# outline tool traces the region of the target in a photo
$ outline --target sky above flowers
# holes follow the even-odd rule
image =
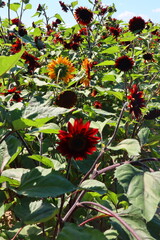
[[[143,17],[146,21],[150,19],[155,23],[160,23],[160,4],[159,0],[133,0],[111,0],[105,1],[107,0],[102,0],[103,4],[108,6],[114,3],[116,7],[117,11],[117,12],[113,14],[113,18],[114,17],[118,19],[121,19],[126,22],[134,16],[139,16]],[[47,13],[49,17],[51,17],[55,15],[56,13],[60,14],[67,26],[72,26],[76,23],[71,13],[66,13],[62,11],[60,6],[59,4],[59,0],[38,0],[40,1],[34,0],[30,0],[31,5],[32,3],[32,8],[31,10],[27,10],[24,14],[22,20],[26,25],[31,25],[32,22],[38,20],[36,17],[32,17],[36,11],[38,4],[43,4],[45,3],[48,8]],[[92,7],[88,0],[79,0],[78,2],[78,6],[82,6],[90,8]],[[0,8],[0,15],[2,19],[6,17],[7,17],[7,7],[3,8]],[[74,0],[64,0],[65,4],[69,4]],[[11,18],[17,17],[16,16],[16,15],[13,11],[11,14]],[[11,0],[11,3],[18,2],[20,2],[17,0]],[[51,21],[55,19],[53,18],[52,18]]]

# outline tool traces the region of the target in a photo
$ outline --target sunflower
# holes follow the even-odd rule
[[[67,83],[75,76],[72,74],[75,70],[75,69],[71,62],[69,61],[67,57],[64,57],[64,58],[61,56],[56,59],[57,60],[52,60],[52,62],[48,64],[48,72],[49,70],[48,74],[50,78],[56,80],[60,79],[64,81],[66,83]]]
[[[69,108],[71,108],[76,104],[77,100],[77,94],[76,96],[75,92],[68,90],[61,92],[56,99],[55,104],[60,107]]]
[[[93,12],[85,7],[78,7],[75,11],[74,15],[77,22],[82,25],[86,26],[91,23],[91,22],[93,18]]]
[[[58,144],[57,149],[62,155],[67,157],[69,159],[73,158],[76,160],[83,160],[87,158],[87,155],[90,155],[97,150],[96,145],[100,139],[99,137],[95,136],[98,132],[98,129],[92,128],[90,128],[90,122],[83,123],[83,119],[75,119],[73,125],[69,122],[68,123],[68,131],[60,130],[58,137],[60,141],[56,143]]]
[[[86,76],[85,76],[81,79],[80,83],[83,83],[84,86],[89,86],[89,85],[91,78],[90,72],[92,67],[93,66],[92,61],[91,59],[85,58],[82,63],[82,70],[84,70],[86,74]]]
[[[134,18],[130,19],[129,24],[129,30],[134,33],[141,33],[142,31],[145,27],[145,20],[139,16],[137,17],[132,17]]]
[[[130,91],[130,95],[126,97],[130,100],[128,107],[131,114],[133,118],[136,118],[138,120],[141,116],[142,115],[141,108],[144,108],[145,106],[145,101],[143,97],[143,91],[139,91],[137,85],[135,84],[128,90]]]
[[[127,71],[133,68],[134,63],[133,59],[128,57],[129,56],[123,55],[125,56],[122,56],[116,59],[115,62],[115,67],[122,71],[126,72]]]

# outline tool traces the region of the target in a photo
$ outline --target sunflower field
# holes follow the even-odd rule
[[[23,22],[23,12],[32,9],[32,0],[23,0],[13,3],[0,1],[0,10],[7,9],[8,15],[5,19],[0,19],[0,169],[0,240],[106,240],[160,240],[160,106],[160,25],[151,21],[146,22],[141,16],[135,16],[127,22],[114,18],[116,8],[114,4],[110,6],[103,4],[101,0],[88,0],[90,4],[90,9],[74,1],[69,4],[59,1],[61,9],[66,15],[70,13],[77,23],[73,26],[67,27],[59,12],[53,16],[48,16],[46,4],[38,4],[34,14],[38,19],[29,26]],[[16,13],[17,18],[12,18],[12,12]]]

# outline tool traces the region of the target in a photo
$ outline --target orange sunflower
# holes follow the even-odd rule
[[[63,57],[61,56],[56,59],[57,60],[52,60],[52,62],[48,64],[48,74],[51,79],[57,80],[61,79],[62,80],[66,83],[68,83],[74,76],[73,71],[74,73],[75,69],[71,62],[69,61],[67,57]]]
[[[82,63],[82,69],[85,71],[86,75],[86,76],[82,78],[80,82],[83,83],[84,86],[89,86],[91,78],[90,72],[92,67],[93,66],[92,61],[91,59],[85,58]]]

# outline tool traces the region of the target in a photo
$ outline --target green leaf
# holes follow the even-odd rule
[[[46,122],[50,121],[53,117],[45,117],[47,118],[42,118],[33,120],[29,119],[21,118],[13,121],[12,123],[15,130],[26,129],[24,128],[31,127],[38,127],[36,128],[43,126]]]
[[[104,234],[106,238],[106,240],[117,240],[118,234],[119,233],[115,230],[111,229],[107,230],[104,232]]]
[[[32,156],[27,156],[30,158],[42,163],[43,164],[48,167],[53,168],[54,168],[54,161],[52,159],[39,155],[30,155]]]
[[[20,7],[21,4],[19,3],[12,3],[14,4],[9,4],[9,8],[13,11],[17,12],[17,11]]]
[[[120,212],[120,216],[122,220],[130,226],[134,232],[138,235],[141,240],[155,240],[150,234],[146,226],[146,223],[141,214],[141,211],[138,209],[132,206],[131,206],[126,210],[125,210],[122,212]],[[131,233],[125,228],[123,224],[122,224],[116,219],[111,218],[112,220],[112,224],[115,230],[116,228],[118,232],[122,239],[129,240],[135,240],[135,239]]]
[[[119,38],[119,41],[122,42],[128,41],[132,41],[137,37],[135,35],[130,32],[125,32],[127,33],[124,33],[122,37]]]
[[[106,74],[103,75],[102,80],[102,81],[106,82],[104,81],[110,81],[114,82],[116,79],[115,80],[115,75],[106,73]]]
[[[119,145],[113,147],[109,146],[108,145],[108,149],[115,150],[125,150],[127,151],[129,156],[136,156],[140,154],[140,150],[141,150],[139,143],[136,139],[126,139],[122,141],[118,144]]]
[[[24,9],[28,10],[26,9],[32,9],[32,4],[26,4]]]
[[[13,67],[17,62],[22,55],[24,51],[24,48],[22,48],[21,51],[13,55],[9,56],[0,56],[0,76],[1,76]]]
[[[78,1],[75,1],[71,2],[72,9],[73,8],[78,4]]]
[[[112,95],[116,97],[117,98],[122,101],[123,100],[123,96],[124,96],[122,92],[111,91],[107,91],[108,95]]]
[[[111,47],[110,47],[100,53],[104,54],[102,53],[113,54],[119,52],[119,46],[113,46]]]
[[[14,211],[17,217],[22,220],[25,224],[33,224],[43,222],[45,222],[49,220],[57,213],[57,209],[54,205],[47,202],[45,202],[41,200],[36,201],[32,201],[28,198],[22,198],[24,199],[15,206]]]
[[[104,61],[96,65],[97,66],[102,66],[115,65],[115,61],[111,60],[108,60]]]
[[[84,240],[102,240],[106,240],[104,234],[99,231],[95,229],[84,227],[79,227],[75,224],[70,223],[66,223],[62,230],[59,234],[57,240],[75,240],[75,239],[79,240],[83,239]]]
[[[0,176],[0,183],[8,182],[10,185],[15,187],[19,186],[20,182],[11,178],[3,176]]]
[[[1,143],[0,148],[0,169],[2,172],[8,162],[11,160],[11,162],[13,157],[13,161],[16,156],[17,150],[19,154],[19,147],[21,147],[21,143],[16,137],[9,135],[11,136],[9,136]]]
[[[60,13],[59,15],[58,13],[54,15],[54,17],[62,21],[63,23],[64,21],[60,15]]]
[[[147,128],[142,128],[138,133],[138,135],[140,142],[142,146],[148,142],[148,137],[149,139],[150,133],[151,133],[149,128],[145,127]]]
[[[62,176],[60,175],[56,172],[52,171],[52,169],[46,169],[41,167],[37,167],[33,169],[30,172],[26,173],[22,176],[21,183],[18,189],[14,189],[18,194],[26,196],[31,197],[37,198],[56,197],[65,193],[67,193],[75,190],[76,189],[71,182],[70,182]]]
[[[85,181],[81,183],[80,188],[90,191],[98,192],[100,194],[105,194],[107,190],[107,189],[104,183],[101,182],[93,179],[94,180],[85,180]]]
[[[20,183],[22,175],[25,173],[29,172],[29,169],[19,168],[12,168],[10,169],[5,170],[2,172],[2,176],[6,177],[6,179],[9,178],[12,180],[15,180]],[[12,182],[15,183],[17,182]]]
[[[142,210],[143,215],[146,220],[146,221],[150,221],[153,217],[157,209],[158,205],[160,202],[160,173],[159,171],[155,172],[144,172],[140,170],[137,169],[131,165],[127,164],[126,164],[122,166],[121,166],[116,169],[115,175],[118,180],[119,183],[123,186],[126,191],[126,194],[130,202],[131,203],[136,207]]]

